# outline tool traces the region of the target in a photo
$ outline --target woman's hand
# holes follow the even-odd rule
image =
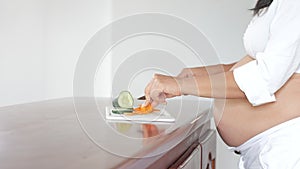
[[[155,74],[153,78],[150,82],[145,89],[145,93],[146,99],[145,105],[150,104],[155,107],[156,105],[167,102],[166,101],[166,98],[172,98],[170,97],[180,96],[181,94],[180,84],[181,78],[163,75],[159,74]]]

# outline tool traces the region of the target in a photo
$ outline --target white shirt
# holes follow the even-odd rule
[[[247,29],[244,35],[244,44],[247,54],[256,59],[238,68],[233,71],[235,81],[239,87],[245,94],[249,102],[254,106],[276,101],[275,94],[294,73],[300,73],[300,0],[273,0],[273,2],[268,9],[258,16],[254,16]]]

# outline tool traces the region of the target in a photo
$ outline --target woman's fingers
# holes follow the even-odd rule
[[[153,101],[150,103],[152,107],[155,107],[159,105],[161,103],[154,101]]]
[[[170,76],[161,75],[159,74],[155,74],[153,78],[146,87],[145,90],[146,101],[145,104],[147,104],[151,103],[151,104],[156,106],[158,104],[165,103],[167,98],[173,97],[181,95],[180,88],[180,86],[178,82],[178,78]]]
[[[153,78],[147,85],[144,91],[146,100],[145,99],[145,104],[144,102],[143,106],[148,106],[146,105],[151,104],[152,101],[150,95],[151,88],[153,84]]]

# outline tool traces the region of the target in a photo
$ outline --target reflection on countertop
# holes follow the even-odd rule
[[[0,168],[29,168],[33,169],[38,168],[62,168],[66,169],[70,168],[74,169],[78,168],[113,168],[123,166],[122,168],[134,168],[139,162],[137,161],[148,158],[147,161],[142,161],[143,165],[150,165],[158,158],[167,152],[182,141],[200,126],[210,120],[211,116],[210,112],[212,104],[211,100],[202,98],[196,99],[171,99],[166,107],[167,111],[176,118],[175,123],[136,123],[131,121],[127,122],[107,122],[104,117],[104,108],[111,103],[111,98],[81,98],[64,98],[33,103],[10,106],[0,108]]]

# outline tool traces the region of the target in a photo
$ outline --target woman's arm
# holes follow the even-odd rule
[[[249,62],[253,60],[254,60],[251,56],[247,55],[238,62],[231,67],[230,70],[231,71]]]
[[[253,60],[253,58],[247,55],[239,61],[238,62],[225,67],[223,73],[222,71],[214,74],[212,72],[216,70],[217,67],[210,67],[215,69],[212,69],[212,71],[202,75],[201,77],[191,77],[180,80],[178,80],[181,90],[182,94],[188,95],[192,95],[205,97],[216,98],[228,98],[232,99],[237,98],[245,98],[245,94],[240,90],[234,79],[233,72],[232,72],[234,69],[239,67]]]
[[[155,105],[165,102],[165,99],[168,98],[183,95],[192,95],[204,97],[217,98],[245,98],[245,94],[241,91],[235,82],[232,71],[228,71],[247,63],[253,59],[249,56],[247,56],[232,66],[227,66],[223,69],[221,65],[212,66],[208,69],[202,68],[198,68],[201,72],[201,76],[188,76],[184,78],[179,76],[175,77],[156,74],[148,85],[145,89],[145,95],[147,100],[146,104],[151,102]],[[222,71],[218,71],[221,69]],[[214,72],[215,74],[211,73]]]
[[[236,63],[231,63],[233,64],[222,64],[207,66],[200,67],[188,68],[184,68],[177,77],[181,78],[185,78],[195,76],[201,76],[211,74],[215,74],[223,72],[226,72],[230,70]]]
[[[240,61],[229,64],[222,64],[199,67],[189,68],[184,68],[177,77],[181,78],[185,78],[189,77],[196,76],[210,75],[220,73],[229,71],[241,66],[253,60],[253,59],[251,56],[247,55],[245,57],[240,60]]]
[[[229,71],[225,72],[211,75],[191,77],[183,79],[175,79],[178,83],[178,89],[179,89],[181,93],[179,94],[184,95],[191,95],[204,97],[215,98],[221,98],[223,99],[228,98],[232,99],[237,98],[245,98],[244,94],[239,88],[235,82],[234,78],[233,73],[232,71]],[[162,77],[157,77],[160,78]],[[160,81],[162,80],[157,80]]]

